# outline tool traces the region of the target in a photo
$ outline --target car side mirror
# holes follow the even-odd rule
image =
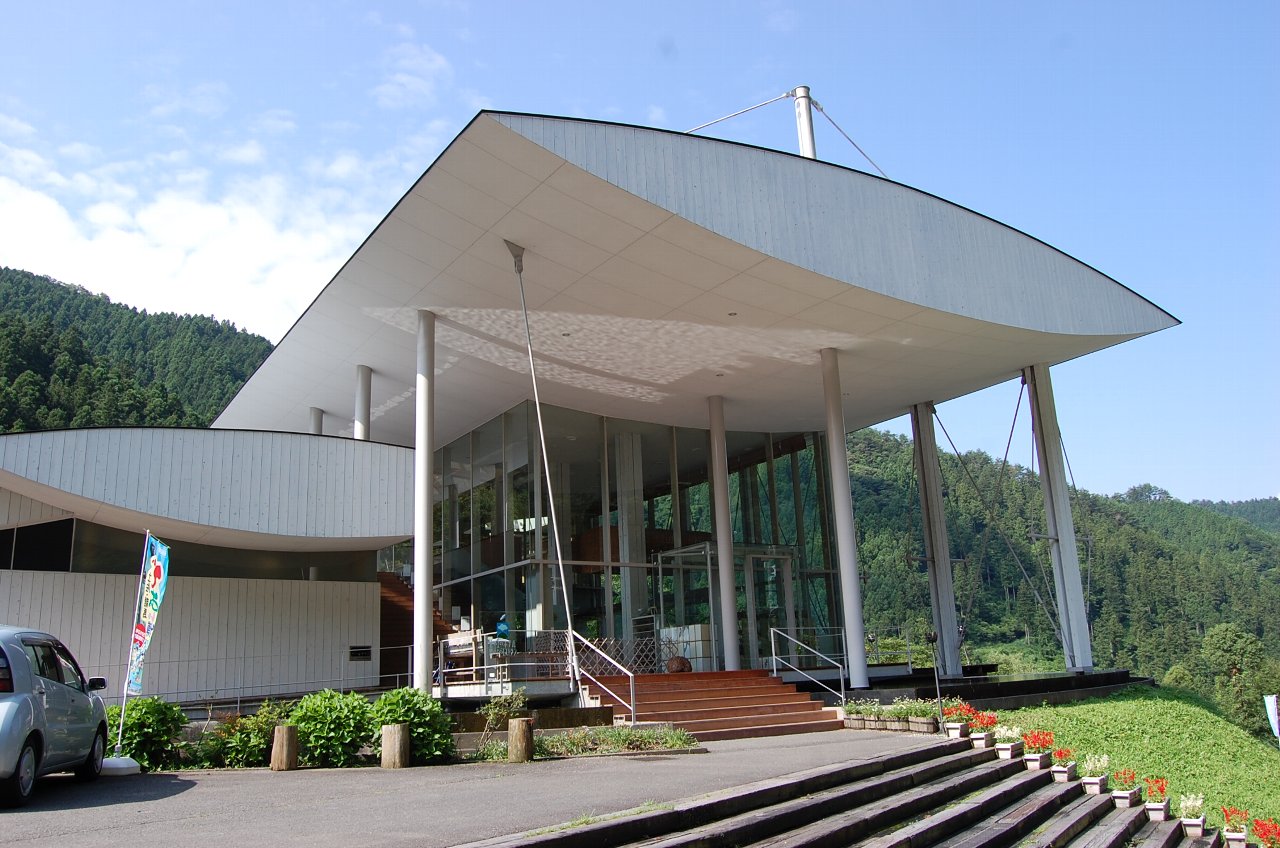
[[[88,690],[91,691],[103,690],[107,688],[107,679],[104,677],[90,677],[88,680]]]

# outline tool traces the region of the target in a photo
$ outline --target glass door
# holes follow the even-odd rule
[[[745,579],[746,619],[743,643],[744,659],[751,668],[768,667],[772,655],[771,630],[777,628],[795,639],[796,621],[791,557],[784,555],[764,555],[748,554],[744,559],[742,574]],[[778,639],[777,648],[780,655],[790,658],[793,654],[787,639]]]

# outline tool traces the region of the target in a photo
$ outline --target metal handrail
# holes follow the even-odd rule
[[[844,687],[845,669],[843,664],[809,646],[777,628],[770,628],[770,635],[773,670],[773,675],[777,676],[779,662],[831,693],[838,696],[840,705],[845,702],[845,691]],[[835,666],[839,672],[840,689],[839,693],[802,669],[784,659],[780,659],[776,647],[776,635],[780,635],[785,639],[806,650]]]
[[[629,681],[630,703],[603,684],[599,679],[582,669],[576,655],[572,658],[574,669],[578,677],[585,676],[591,680],[604,691],[628,708],[630,713],[630,725],[635,726],[637,722],[636,707],[636,689],[635,674],[576,631],[570,630],[571,638],[577,640],[627,675]]]

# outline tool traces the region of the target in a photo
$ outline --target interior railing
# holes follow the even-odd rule
[[[784,631],[774,628],[770,628],[770,637],[773,671],[773,675],[777,676],[779,664],[791,669],[839,698],[838,703],[844,704],[845,698],[845,669],[843,664],[810,646],[794,638]],[[797,665],[780,656],[777,647],[777,637],[781,637],[801,649],[829,663],[837,669],[840,688],[839,693]]]

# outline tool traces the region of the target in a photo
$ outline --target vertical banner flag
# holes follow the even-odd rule
[[[127,692],[131,695],[140,695],[142,691],[143,660],[151,639],[167,584],[169,564],[169,546],[148,534],[146,541],[141,587],[132,635],[127,674]]]
[[[1277,704],[1280,699],[1277,695],[1273,694],[1264,696],[1264,703],[1269,721],[1273,734],[1280,738],[1280,705]]]

